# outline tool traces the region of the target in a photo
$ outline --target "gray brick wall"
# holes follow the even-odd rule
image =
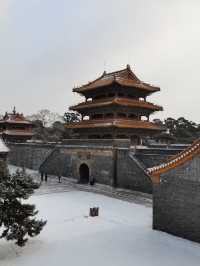
[[[40,167],[40,171],[43,172],[56,175],[60,172],[64,176],[74,178],[79,180],[79,171],[80,165],[84,163],[88,165],[90,172],[90,179],[94,178],[99,183],[106,184],[110,185],[112,180],[113,172],[113,153],[111,148],[96,148],[82,147],[76,146],[78,147],[62,147],[56,148],[52,154],[48,157]]]
[[[8,158],[8,163],[18,166],[23,167],[23,166],[31,169],[38,170],[40,166],[47,156],[52,152],[55,147],[55,145],[51,144],[32,144],[28,143],[26,144],[14,143],[8,145],[10,149],[10,152]]]
[[[137,164],[137,161],[133,160],[131,156],[130,155],[130,151],[128,150],[118,150],[117,163],[117,186],[121,188],[130,189],[139,191],[147,193],[152,193],[152,183],[149,177],[147,176],[142,168],[142,164],[140,167],[139,162]],[[137,160],[136,156],[135,159]]]
[[[200,242],[200,156],[183,165],[164,174],[161,177],[161,182],[159,185],[155,185],[153,189],[153,229],[159,230],[173,234],[191,240],[195,241]]]
[[[90,178],[94,178],[98,182],[104,184],[116,186],[123,188],[136,190],[149,193],[152,193],[152,185],[149,177],[145,174],[144,170],[149,163],[148,160],[154,165],[167,156],[167,157],[175,152],[168,149],[139,149],[134,156],[132,151],[129,149],[130,145],[130,141],[124,140],[65,140],[63,144],[59,145],[51,144],[39,144],[33,143],[17,144],[11,144],[10,147],[11,151],[9,155],[9,163],[19,166],[22,166],[36,170],[40,169],[40,171],[50,174],[71,177],[79,180],[79,168],[82,163],[86,163],[90,170]],[[130,151],[134,157],[134,161],[130,156]]]

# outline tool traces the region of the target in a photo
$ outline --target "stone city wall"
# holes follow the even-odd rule
[[[143,192],[148,193],[152,193],[152,183],[149,177],[145,172],[146,167],[142,163],[142,162],[137,159],[134,153],[129,150],[123,149],[118,149],[117,154],[117,187],[134,190]]]
[[[126,140],[67,140],[62,144],[40,144],[36,143],[16,144],[10,144],[9,146],[11,151],[9,155],[9,163],[18,166],[22,166],[43,172],[49,174],[56,175],[60,175],[76,179],[80,182],[80,166],[85,163],[89,169],[89,180],[95,179],[99,183],[118,187],[128,189],[138,190],[143,192],[152,193],[152,184],[145,172],[146,167],[148,167],[150,163],[146,164],[148,160],[154,165],[169,156],[175,153],[175,151],[171,152],[167,150],[166,155],[164,149],[147,149],[147,148],[135,150],[130,147],[130,141]]]
[[[188,162],[184,165],[176,168],[162,175],[160,184],[154,186],[153,201],[153,229],[160,230],[166,232],[195,241],[200,242],[200,223],[199,225],[200,217],[200,156]]]
[[[43,161],[45,160],[48,155],[52,152],[55,147],[55,144],[48,144],[28,143],[12,143],[8,144],[10,151],[8,158],[8,163],[12,164],[16,166],[24,167],[36,170],[38,170]]]
[[[60,175],[76,179],[80,182],[80,172],[79,172],[81,164],[86,164],[89,169],[89,180],[95,179],[99,183],[110,185],[112,185],[113,167],[113,153],[111,149],[107,148],[108,149],[98,147],[94,148],[86,147],[64,147],[60,146],[55,149],[53,153],[47,158],[41,166],[39,171],[49,174]]]

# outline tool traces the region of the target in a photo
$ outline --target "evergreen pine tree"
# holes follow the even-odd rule
[[[2,227],[0,238],[4,238],[9,241],[13,239],[18,246],[24,246],[28,240],[28,237],[33,237],[39,234],[43,228],[47,221],[37,220],[35,217],[38,212],[35,208],[35,205],[29,204],[24,202],[34,193],[34,190],[39,188],[39,184],[34,181],[30,175],[26,174],[25,170],[17,171],[13,174],[9,174],[5,162],[0,162],[0,228]]]

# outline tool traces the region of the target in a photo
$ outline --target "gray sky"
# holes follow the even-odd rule
[[[0,90],[1,94],[0,101],[0,114],[16,105],[18,111],[28,114],[33,113],[40,109],[47,108],[61,114],[71,105],[82,100],[71,92],[74,85],[80,85],[93,79],[102,74],[103,70],[112,71],[124,68],[128,62],[140,79],[144,81],[161,87],[161,92],[152,96],[147,99],[163,106],[165,111],[154,116],[161,118],[171,116],[176,118],[182,116],[200,123],[200,109],[199,105],[200,91],[200,0],[72,0],[0,0]]]

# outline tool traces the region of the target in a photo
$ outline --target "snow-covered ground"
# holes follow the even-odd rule
[[[75,266],[79,265],[84,266],[88,266],[92,265],[99,266],[145,266],[149,265],[160,266],[192,266],[199,265],[200,261],[200,245],[153,230],[151,228],[152,213],[151,208],[126,202],[101,195],[86,192],[76,191],[71,191],[67,192],[33,196],[31,201],[35,203],[40,211],[40,216],[48,220],[48,223],[40,235],[28,242],[27,246],[23,248],[18,248],[13,244],[0,239],[0,266],[53,266],[64,265]],[[100,206],[100,217],[94,218],[88,218],[89,207]]]
[[[17,247],[12,243],[0,239],[0,266],[62,266],[66,265],[71,266],[130,266],[196,266],[200,264],[200,245],[189,241],[156,231],[151,230],[152,218],[152,208],[127,202],[97,194],[80,191],[69,185],[69,189],[66,182],[65,193],[58,189],[65,184],[61,184],[53,191],[51,186],[56,186],[56,181],[51,180],[47,184],[43,184],[39,193],[32,197],[30,201],[35,203],[40,212],[39,217],[49,220],[47,225],[38,237],[31,239],[23,249]],[[100,206],[100,216],[95,218],[88,217],[89,207]],[[38,172],[27,170],[36,177]],[[9,166],[12,172],[16,170],[14,166]]]

